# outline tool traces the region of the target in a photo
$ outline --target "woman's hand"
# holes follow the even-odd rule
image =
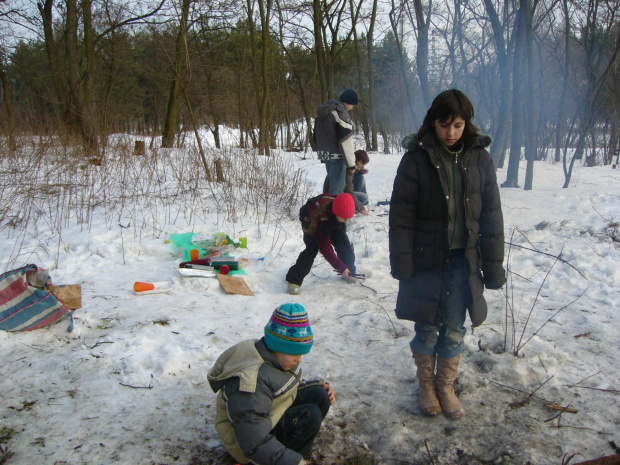
[[[342,278],[346,279],[350,278],[350,272],[348,268],[344,270],[341,275],[342,277]]]

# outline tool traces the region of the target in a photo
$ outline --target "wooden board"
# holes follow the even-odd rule
[[[217,277],[222,286],[227,293],[232,294],[244,295],[249,296],[253,296],[253,293],[243,278],[235,276],[233,276],[218,274]]]

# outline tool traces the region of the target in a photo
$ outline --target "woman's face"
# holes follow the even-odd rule
[[[441,143],[449,149],[453,148],[461,138],[463,134],[465,126],[465,121],[461,116],[457,116],[450,122],[442,122],[439,120],[435,120],[434,126],[437,137]]]

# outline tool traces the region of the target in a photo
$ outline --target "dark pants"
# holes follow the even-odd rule
[[[314,261],[319,251],[318,245],[315,239],[308,234],[304,234],[303,238],[306,248],[300,253],[296,262],[289,270],[286,276],[286,281],[301,286],[305,277],[310,273]],[[351,273],[356,273],[355,262],[355,255],[352,246],[345,231],[337,230],[329,237],[339,259],[345,263]]]
[[[330,405],[327,391],[321,386],[316,385],[305,388],[299,390],[296,398],[293,404],[284,414],[278,423],[272,431],[272,434],[283,444],[288,448],[293,450],[306,457],[312,446],[315,438],[320,428],[322,421],[329,410]]]

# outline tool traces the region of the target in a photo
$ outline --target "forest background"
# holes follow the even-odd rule
[[[617,162],[620,139],[620,0],[469,0],[459,1],[335,0],[267,0],[225,1],[165,0],[132,2],[79,0],[8,0],[0,3],[0,79],[2,86],[0,117],[3,153],[17,152],[33,135],[39,137],[40,147],[59,143],[99,165],[105,158],[110,134],[121,133],[149,137],[163,147],[183,147],[185,134],[195,132],[207,180],[222,176],[217,156],[207,161],[197,129],[204,126],[214,134],[214,149],[221,149],[220,130],[223,126],[239,128],[238,146],[267,156],[273,148],[307,151],[312,148],[311,127],[317,105],[351,87],[357,90],[361,100],[354,112],[357,133],[363,135],[367,151],[399,151],[401,136],[416,130],[436,93],[455,86],[469,95],[476,107],[476,123],[495,140],[491,150],[496,166],[508,165],[503,187],[516,187],[519,161],[528,163],[524,189],[533,188],[533,162],[549,156],[564,164],[566,188],[576,159],[589,166]]]

